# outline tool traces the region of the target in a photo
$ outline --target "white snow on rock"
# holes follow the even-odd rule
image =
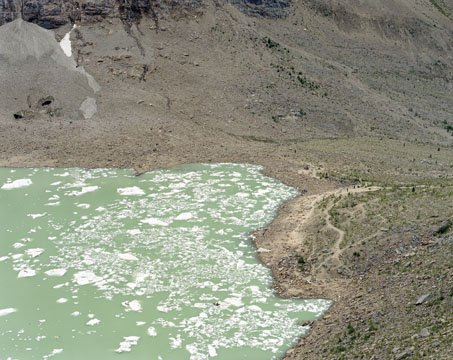
[[[145,195],[145,193],[141,188],[134,186],[135,187],[119,188],[118,187],[117,191],[120,195],[129,196],[138,196]]]
[[[72,30],[76,28],[76,25],[74,25],[72,29],[67,33],[65,35],[61,41],[59,42],[60,46],[67,57],[71,57],[72,55],[72,49],[70,37]]]
[[[20,179],[7,183],[5,183],[1,188],[1,189],[6,190],[10,190],[18,188],[26,187],[31,185],[32,183],[33,182],[29,179]]]

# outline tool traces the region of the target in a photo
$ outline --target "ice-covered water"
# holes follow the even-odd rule
[[[269,270],[257,261],[254,249],[247,234],[269,222],[282,202],[295,195],[295,190],[261,174],[259,166],[232,164],[187,166],[151,172],[138,177],[125,170],[37,169],[0,169],[0,359],[40,359],[53,357],[61,359],[112,359],[118,357],[125,359],[271,359],[280,357],[307,329],[299,325],[300,321],[315,319],[330,305],[326,300],[284,300],[276,297],[270,287],[272,279]]]

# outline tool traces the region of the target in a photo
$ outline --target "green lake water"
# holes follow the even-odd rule
[[[101,359],[168,360],[191,359],[279,359],[307,329],[299,322],[316,318],[331,305],[327,300],[284,300],[277,297],[271,287],[272,278],[269,270],[258,261],[249,234],[270,222],[281,204],[296,194],[295,190],[263,175],[259,166],[234,164],[186,166],[150,172],[137,178],[128,170],[38,169],[18,169],[0,168],[0,359]]]

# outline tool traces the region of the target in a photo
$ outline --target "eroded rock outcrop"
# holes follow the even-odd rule
[[[52,29],[77,21],[85,21],[89,22],[96,21],[109,17],[118,17],[127,23],[140,21],[142,17],[146,16],[156,20],[160,17],[172,14],[182,14],[197,11],[205,4],[205,0],[83,0],[0,0],[0,25],[21,17],[26,21],[35,23],[47,29]],[[254,16],[262,16],[274,18],[280,18],[286,16],[289,5],[289,0],[223,0],[236,6],[246,14]]]

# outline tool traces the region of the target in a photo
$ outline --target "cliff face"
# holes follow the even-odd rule
[[[138,21],[144,16],[155,18],[175,12],[188,12],[196,10],[203,6],[203,0],[0,0],[0,25],[11,21],[21,16],[24,20],[35,23],[47,29],[53,29],[77,20],[94,21],[108,17],[119,17],[128,22]],[[254,16],[264,16],[274,18],[286,17],[289,4],[289,0],[227,0],[246,14]]]

